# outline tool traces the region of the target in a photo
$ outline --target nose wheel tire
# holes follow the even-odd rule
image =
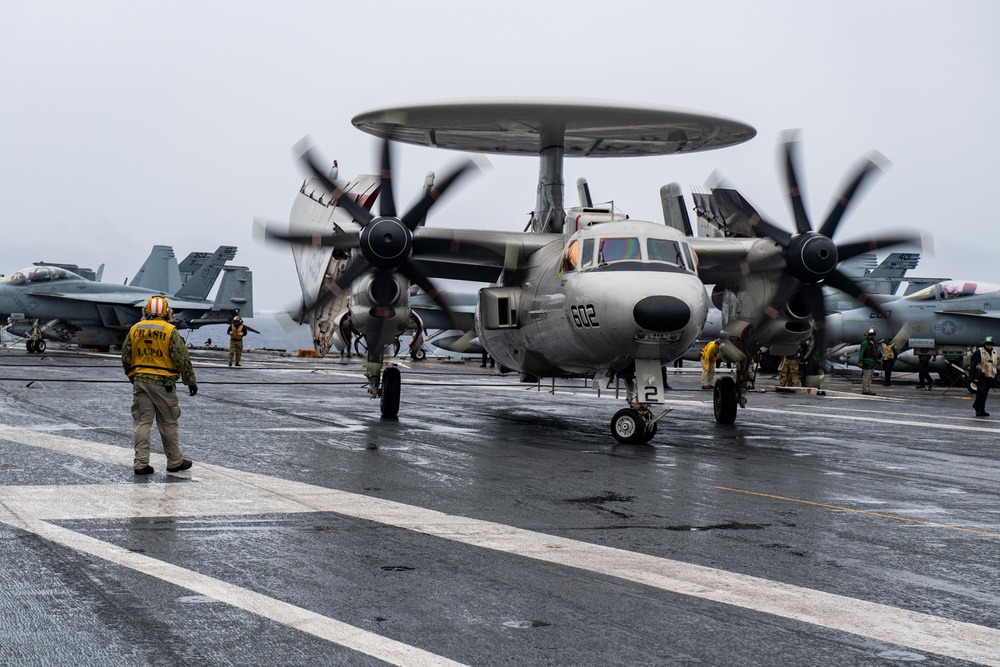
[[[383,370],[381,388],[381,414],[383,419],[392,419],[398,416],[401,391],[401,378],[400,371],[397,367],[390,366]]]
[[[717,379],[714,388],[713,402],[714,412],[717,423],[724,424],[733,424],[736,420],[738,401],[736,382],[733,378],[728,376]]]
[[[614,437],[619,443],[626,444],[631,444],[648,441],[645,437],[646,433],[646,427],[643,419],[639,412],[631,408],[624,408],[615,413],[611,421],[611,430]],[[652,432],[655,433],[655,426]]]

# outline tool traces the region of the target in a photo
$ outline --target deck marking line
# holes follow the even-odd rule
[[[822,413],[825,418],[849,421],[861,421],[912,427],[917,426],[945,430],[959,430],[988,433],[1000,433],[1000,428],[969,426],[958,424],[935,422],[919,422],[875,417]],[[775,413],[786,415],[790,414],[811,417],[815,417],[821,413],[782,409],[764,408],[745,408],[746,411],[754,412]]]
[[[385,662],[403,667],[459,666],[463,664],[423,650],[241,587],[125,549],[43,521],[7,517],[0,515],[0,521],[66,547],[100,558],[219,601],[319,638],[374,657]]]
[[[183,512],[185,491],[196,497],[198,487],[220,494],[255,495],[273,505],[279,501],[302,505],[300,511],[328,512],[409,530],[465,544],[596,573],[665,590],[861,636],[896,645],[994,667],[1000,667],[1000,630],[751,576],[526,530],[492,522],[457,516],[364,495],[199,463],[200,480],[185,484],[162,485],[181,489],[165,502],[157,489],[128,494],[114,494],[114,488],[124,486],[134,490],[158,486],[146,484],[108,485],[108,502],[116,495],[129,499],[122,510],[126,515],[171,507]],[[79,456],[94,454],[101,460],[115,459],[119,465],[131,467],[132,450],[39,432],[0,426],[0,437]],[[142,493],[155,497],[157,503],[143,509]],[[69,519],[81,511],[79,507],[67,506]],[[0,486],[0,506],[9,489]],[[16,500],[16,493],[8,493],[7,500]]]
[[[721,486],[714,486],[713,488],[720,490],[779,500],[849,512],[881,518],[885,518],[933,527],[955,530],[996,537],[1000,537],[1000,533],[993,532],[979,529],[967,528],[959,526],[910,518],[902,516],[857,509],[849,507],[799,499],[752,491]]]

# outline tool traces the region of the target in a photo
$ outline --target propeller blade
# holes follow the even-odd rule
[[[334,285],[341,290],[349,288],[353,281],[359,277],[365,272],[371,268],[371,264],[361,255],[357,254],[349,263],[342,273],[338,275],[334,281]]]
[[[426,216],[429,210],[454,182],[471,169],[478,165],[470,159],[465,161],[438,183],[408,211],[404,214],[401,220],[412,232]]]
[[[350,197],[332,180],[328,176],[322,165],[326,163],[321,160],[315,148],[308,145],[308,140],[304,139],[295,147],[301,151],[299,156],[301,161],[312,175],[323,184],[328,191],[337,201],[337,205],[346,210],[352,217],[355,222],[363,226],[372,220],[374,216]]]
[[[296,234],[285,232],[280,232],[273,229],[264,229],[264,238],[268,240],[279,241],[292,244],[319,247],[330,247],[341,250],[347,250],[359,247],[359,233],[355,232],[332,234]]]
[[[399,267],[399,271],[413,283],[420,287],[442,310],[448,317],[452,328],[458,328],[455,322],[454,314],[450,306],[444,298],[442,294],[434,285],[427,275],[425,269],[416,261],[412,259],[408,259]]]
[[[834,235],[842,217],[861,186],[873,173],[881,171],[881,167],[869,158],[863,163],[854,179],[849,183],[844,192],[838,199],[820,228],[819,233],[830,238]]]
[[[812,316],[814,321],[814,338],[813,355],[821,358],[825,350],[825,340],[826,318],[824,299],[823,295],[822,288],[819,284],[811,284],[804,287],[801,293]]]
[[[785,258],[780,252],[775,254],[770,255],[743,263],[740,270],[746,274],[753,273],[760,273],[776,271],[785,269],[787,265]]]
[[[785,152],[785,172],[790,201],[792,205],[797,232],[804,233],[812,230],[801,196],[801,191],[797,177],[797,164],[798,140],[792,135],[784,142]]]
[[[782,277],[774,296],[768,306],[763,309],[764,318],[760,321],[762,325],[772,319],[777,318],[800,287],[801,283],[799,279],[789,274],[784,274]]]
[[[894,246],[902,244],[911,244],[919,246],[921,240],[919,236],[906,233],[900,233],[899,235],[878,237],[872,236],[865,240],[841,244],[837,244],[838,259],[842,262],[863,253]]]
[[[889,316],[875,301],[871,299],[871,295],[866,291],[852,279],[838,269],[834,269],[826,278],[825,283],[853,297],[862,305],[873,309],[883,317],[888,320]]]
[[[372,318],[363,334],[368,345],[368,357],[369,361],[382,361],[384,348],[387,343],[382,341],[385,327],[385,316],[377,316]]]
[[[390,132],[385,138],[382,145],[382,152],[381,169],[380,212],[382,216],[396,217],[396,212],[393,190],[391,180],[392,171],[391,166],[390,144],[393,133],[390,127]]]
[[[782,247],[787,247],[791,239],[792,234],[763,219],[757,213],[750,219],[749,224],[764,237],[772,239]]]

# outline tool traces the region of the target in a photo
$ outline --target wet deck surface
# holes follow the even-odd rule
[[[129,386],[114,355],[1,350],[0,369],[0,665],[207,665],[875,665],[914,661],[929,665],[1000,664],[1000,399],[991,397],[994,419],[976,419],[966,391],[917,391],[907,378],[869,398],[847,379],[831,380],[827,397],[755,392],[733,427],[714,424],[710,391],[701,391],[695,371],[671,376],[670,407],[651,446],[617,446],[609,433],[610,415],[624,403],[573,381],[535,388],[470,364],[412,363],[405,368],[399,421],[383,421],[365,392],[359,368],[343,361],[247,355],[243,368],[227,368],[222,353],[194,352],[200,392],[195,398],[182,394],[181,445],[196,466],[187,473],[168,476],[155,433],[152,477],[133,477]]]

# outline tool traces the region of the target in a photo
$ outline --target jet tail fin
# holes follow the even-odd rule
[[[693,231],[680,185],[676,183],[670,183],[660,188],[660,198],[666,226],[676,229],[688,237],[693,236]]]
[[[205,253],[192,253],[184,260],[185,272],[191,271],[181,287],[174,292],[175,296],[182,298],[206,299],[223,269],[226,262],[235,257],[237,248],[233,246],[220,246],[211,256],[206,259],[200,256]],[[177,273],[181,273],[180,268]]]
[[[182,284],[173,248],[165,245],[155,245],[142,266],[135,275],[129,284],[132,286],[172,293],[181,288]]]
[[[252,273],[247,267],[237,266],[222,266],[224,274],[213,305],[213,311],[238,311],[242,318],[253,318],[253,296]]]

